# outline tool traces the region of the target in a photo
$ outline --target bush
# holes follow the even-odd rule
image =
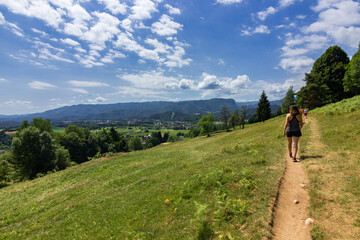
[[[53,163],[55,165],[55,169],[58,170],[62,170],[70,166],[71,166],[70,155],[68,151],[68,150],[63,147],[59,147],[56,151],[55,153],[56,157]]]
[[[131,138],[129,144],[129,148],[134,151],[141,150],[143,149],[143,146],[140,139],[136,137],[132,137],[134,138]]]
[[[0,154],[0,185],[2,181],[3,182],[7,182],[11,180],[11,173],[13,169],[12,168],[11,159],[11,155],[10,153]]]

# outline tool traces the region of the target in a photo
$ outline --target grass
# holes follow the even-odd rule
[[[340,102],[317,109],[309,113],[309,120],[313,119],[317,121],[318,128],[320,135],[317,137],[320,142],[316,143],[313,139],[317,133],[311,127],[305,127],[305,132],[302,144],[304,162],[311,182],[309,191],[311,200],[310,213],[315,220],[315,226],[312,231],[312,235],[313,239],[360,239],[360,226],[358,223],[360,208],[360,130],[360,96],[354,98],[344,100]],[[310,125],[315,123],[309,122]]]
[[[260,239],[271,236],[271,228],[269,224],[271,217],[269,210],[276,194],[277,184],[284,170],[284,156],[286,149],[282,135],[283,118],[275,118],[264,123],[254,124],[243,130],[214,134],[211,138],[201,137],[168,144],[163,144],[152,149],[124,154],[92,161],[30,181],[10,185],[0,190],[0,239],[180,239],[209,239],[213,237],[221,239]]]

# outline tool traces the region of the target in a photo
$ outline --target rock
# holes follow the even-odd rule
[[[299,184],[300,187],[303,188],[307,185],[304,184]]]
[[[298,204],[300,202],[298,200],[294,200],[294,204]]]
[[[305,224],[308,225],[312,224],[314,221],[310,218],[309,218],[305,220]]]

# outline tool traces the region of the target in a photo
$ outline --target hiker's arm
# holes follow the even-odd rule
[[[303,119],[301,114],[300,116],[300,121],[298,118],[300,125],[300,131],[303,127],[303,123],[304,125]]]
[[[288,116],[286,116],[285,124],[284,125],[283,136],[285,136],[286,132],[286,128],[287,128],[289,120],[288,122]]]

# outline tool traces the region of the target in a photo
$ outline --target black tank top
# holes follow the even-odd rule
[[[293,117],[291,121],[289,123],[287,127],[287,131],[300,131],[299,121],[297,120],[296,115],[291,116]]]

